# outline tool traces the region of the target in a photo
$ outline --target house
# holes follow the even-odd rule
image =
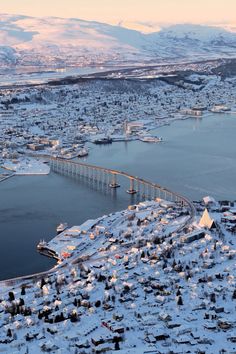
[[[38,144],[30,143],[32,144],[27,144],[27,148],[34,151],[39,151],[44,149],[44,145],[42,144]]]
[[[205,196],[203,199],[203,201],[206,206],[209,205],[215,205],[217,204],[216,200],[212,197],[210,196]]]

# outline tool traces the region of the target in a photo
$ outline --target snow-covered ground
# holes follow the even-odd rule
[[[15,175],[46,175],[50,173],[50,166],[46,164],[39,160],[31,158],[20,158],[22,159],[12,160],[7,161],[1,166],[4,168],[11,171],[15,172]]]
[[[197,226],[204,209],[204,204],[197,204],[198,213],[196,221],[185,232],[185,237],[174,230],[173,225],[178,226],[185,211],[175,204],[160,200],[156,202],[143,202],[126,210],[100,218],[69,230],[58,238],[58,244],[70,245],[72,237],[95,247],[92,253],[88,252],[86,258],[82,258],[78,243],[71,256],[41,280],[29,281],[1,282],[0,303],[0,350],[6,353],[41,353],[47,351],[55,353],[92,353],[111,352],[120,349],[119,353],[210,353],[232,353],[236,352],[235,335],[236,324],[235,319],[236,294],[235,269],[236,242],[234,234],[226,229],[228,223],[221,221],[226,211],[231,214],[236,211],[233,205],[208,205],[211,217],[214,221],[216,228],[210,230]]]
[[[1,282],[0,295],[0,353],[38,353],[49,351],[56,353],[97,353],[119,349],[121,353],[236,353],[236,335],[235,308],[236,304],[235,259],[235,208],[217,205],[209,208],[217,226],[212,231],[197,225],[205,206],[198,205],[198,220],[184,231],[178,231],[186,216],[186,210],[175,204],[158,201],[143,203],[124,211],[106,216],[67,230],[49,242],[48,247],[57,253],[61,261],[55,268],[41,279]],[[152,128],[171,123],[174,119],[184,119],[195,109],[205,114],[218,106],[236,112],[235,89],[236,81],[235,76],[223,77],[221,73],[214,71],[219,64],[202,62],[197,64],[148,69],[137,69],[133,72],[115,71],[100,80],[88,77],[73,85],[44,85],[36,87],[14,87],[1,89],[0,104],[0,157],[5,167],[19,174],[49,174],[49,166],[26,156],[41,154],[57,156],[77,152],[83,144],[101,135],[129,139],[138,138],[137,131],[127,135],[127,123],[134,124],[142,135]],[[39,40],[44,44],[46,33],[51,27],[51,19],[37,20],[43,30],[37,35],[29,29],[29,24],[35,30],[35,19],[16,16],[5,20],[16,26],[26,26],[28,31],[22,32],[22,43],[15,43],[24,51],[30,43]],[[159,47],[155,55],[168,55],[165,44],[167,40],[181,52],[183,47],[175,45],[185,41],[186,28],[169,28],[158,35]],[[207,33],[205,27],[194,31],[191,41],[214,44],[218,37],[226,35],[232,45],[233,38],[221,30]],[[6,61],[15,62],[17,54],[14,48],[3,47],[0,56]],[[108,27],[96,24],[96,35],[104,45],[112,41],[103,33]],[[60,35],[65,39],[64,22],[58,19],[59,32],[53,32],[54,39]],[[97,63],[111,60],[104,51],[93,58]],[[125,30],[120,38],[120,29],[113,28],[116,40],[124,41]],[[143,37],[133,32],[135,45],[140,47]],[[76,30],[87,23],[74,20],[73,24]],[[48,57],[42,56],[50,65],[54,63],[53,52]],[[84,30],[81,44],[92,37]],[[25,56],[21,58],[24,62],[32,61],[36,52],[29,57]],[[112,60],[121,60],[116,51],[112,51]],[[132,43],[124,43],[123,50],[130,49]],[[157,80],[149,80],[163,75],[163,69],[166,77]],[[75,59],[66,48],[70,59]],[[135,50],[129,58],[137,55]],[[82,54],[82,61],[87,60]]]
[[[198,57],[205,58],[235,56],[236,35],[231,26],[208,26],[187,24],[170,26],[157,26],[153,24],[130,24],[123,22],[116,26],[103,23],[72,18],[72,19],[48,17],[43,18],[18,15],[0,14],[0,63],[6,66],[31,66],[35,65],[56,67],[73,66],[82,66],[112,64],[116,63],[122,65],[137,63],[164,60],[168,61],[172,59],[181,60],[185,57],[194,60]],[[152,33],[148,33],[147,28],[153,29]]]
[[[1,89],[0,108],[0,158],[16,158],[22,154],[46,154],[56,156],[63,156],[63,154],[74,156],[85,142],[95,140],[102,135],[116,139],[131,140],[138,137],[137,132],[145,135],[148,130],[170,123],[176,119],[184,119],[194,113],[194,109],[198,111],[203,115],[214,109],[223,108],[236,112],[235,89],[235,76],[222,80],[221,76],[211,73],[210,64],[205,63],[200,65],[191,65],[191,69],[194,73],[181,77],[176,77],[173,82],[165,81],[172,79],[167,77],[157,80],[123,80],[127,75],[136,76],[148,75],[155,76],[158,69],[141,69],[127,73],[120,72],[122,79],[117,78],[118,72],[114,73],[116,79],[109,79],[109,75],[105,80],[84,79],[83,82],[71,85],[29,87],[5,89]],[[137,122],[136,131],[128,132],[127,124]],[[200,74],[196,70],[205,70],[207,74]],[[176,66],[167,68],[164,70],[175,70]]]

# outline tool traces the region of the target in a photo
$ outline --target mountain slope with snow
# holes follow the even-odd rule
[[[195,25],[176,25],[163,28],[156,32],[146,33],[124,27],[125,23],[117,26],[85,20],[48,17],[44,18],[35,18],[26,16],[2,14],[0,18],[0,63],[7,65],[11,64],[26,65],[76,65],[87,66],[92,64],[127,63],[149,61],[157,61],[165,59],[184,59],[230,56],[236,56],[236,32],[219,27],[214,27]]]

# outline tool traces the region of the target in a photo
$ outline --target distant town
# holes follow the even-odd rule
[[[42,155],[62,157],[67,159],[86,156],[89,152],[86,142],[107,143],[137,139],[149,142],[159,142],[165,137],[153,136],[152,129],[168,124],[177,119],[184,119],[190,117],[200,117],[211,112],[235,112],[235,90],[236,80],[234,76],[224,75],[220,72],[222,65],[227,67],[228,63],[211,61],[202,63],[189,64],[184,71],[182,65],[172,66],[167,65],[163,68],[143,68],[111,72],[74,79],[59,80],[36,86],[26,85],[22,87],[2,88],[0,99],[0,160],[3,165],[9,159],[15,159],[30,155]]]

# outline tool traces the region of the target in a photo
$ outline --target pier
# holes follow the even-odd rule
[[[0,182],[2,182],[14,176],[16,174],[14,173],[10,174],[0,174]]]

